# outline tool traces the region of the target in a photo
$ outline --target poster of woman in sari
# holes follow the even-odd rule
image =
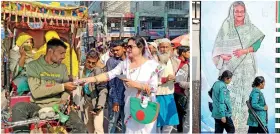
[[[247,121],[248,117],[248,108],[246,103],[252,90],[252,83],[256,76],[264,76],[266,80],[266,85],[264,90],[262,91],[267,101],[268,109],[268,126],[269,132],[274,132],[274,125],[275,121],[274,116],[275,112],[274,108],[274,92],[275,86],[274,81],[274,68],[275,16],[275,2],[244,2],[240,1],[236,2],[217,2],[203,1],[201,4],[201,81],[201,132],[213,132],[215,127],[215,122],[209,109],[208,102],[213,101],[207,94],[217,79],[226,69],[233,73],[232,82],[227,86],[230,92],[230,96],[232,111],[232,119],[235,127],[236,133],[246,133],[248,129]],[[272,97],[273,99],[268,99]]]

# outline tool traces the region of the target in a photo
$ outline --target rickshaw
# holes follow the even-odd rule
[[[57,128],[61,125],[61,119],[65,117],[63,112],[56,105],[52,108],[57,112],[54,116],[50,118],[44,119],[37,117],[23,121],[17,122],[11,122],[11,108],[18,102],[30,102],[30,95],[18,96],[16,91],[16,86],[12,82],[12,73],[9,69],[9,60],[10,52],[11,48],[15,45],[15,40],[18,35],[22,32],[27,33],[33,37],[34,47],[39,48],[45,44],[44,37],[45,33],[52,30],[57,32],[62,40],[70,44],[70,72],[69,77],[73,80],[72,67],[73,62],[72,57],[72,49],[77,53],[77,59],[80,59],[80,50],[76,48],[78,41],[80,33],[84,32],[87,25],[88,15],[88,9],[83,6],[69,7],[71,6],[60,6],[60,2],[53,2],[49,4],[39,2],[15,1],[1,1],[2,10],[1,11],[1,23],[3,27],[5,33],[5,37],[2,41],[2,45],[1,50],[2,52],[1,59],[3,69],[2,72],[2,87],[1,91],[6,93],[5,95],[7,102],[5,106],[1,106],[1,111],[2,115],[1,120],[2,129],[4,128],[4,133],[9,133],[13,132],[12,127],[19,125],[30,125],[30,130],[34,130],[37,134],[40,129],[42,133],[50,133],[59,132],[66,133],[67,128],[59,131]]]

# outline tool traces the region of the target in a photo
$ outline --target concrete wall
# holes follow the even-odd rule
[[[192,27],[192,48],[191,46],[192,52],[192,71],[193,69],[192,74],[192,80],[200,80],[200,48],[199,31],[200,25],[198,24],[193,24]]]
[[[196,12],[197,10],[196,15],[195,13],[195,4],[193,1],[192,6],[192,18],[196,18],[195,17],[195,14],[198,19],[199,17],[200,19],[200,3],[197,3],[196,8]]]
[[[136,5],[137,1],[106,1],[107,12],[110,13],[126,13],[130,12],[134,13],[136,10]],[[139,11],[141,14],[141,16],[159,16],[163,17],[164,15],[164,13],[165,1],[159,1],[159,6],[153,6],[153,1],[139,1]],[[173,9],[169,9],[168,13],[171,14],[177,14],[184,15],[188,16],[189,12],[189,2],[185,2],[187,3],[183,6],[186,7],[182,10]],[[100,7],[100,3],[103,1],[97,1],[92,4],[94,5],[90,7],[89,11],[91,14],[92,10],[93,10],[97,12],[101,12],[102,10]]]
[[[189,15],[189,2],[184,2],[186,3],[182,6],[185,7],[181,10],[175,9],[169,9],[168,13],[171,14],[176,14],[185,15],[185,17],[188,17]]]
[[[153,1],[138,1],[139,5],[139,9],[138,10],[140,14],[140,16],[162,17],[164,17],[164,13],[166,1],[159,1],[159,6],[153,6]],[[136,5],[137,1],[106,1],[106,6],[107,12],[108,14],[121,13],[135,13],[136,11]],[[182,15],[186,17],[190,16],[189,15],[189,2],[185,2],[185,4],[183,10],[174,9],[170,9],[168,10],[168,14],[171,14]],[[89,13],[93,13],[91,12],[93,11],[97,12],[101,14],[102,10],[102,7],[100,6],[102,2],[103,1],[96,1],[90,6],[89,11]]]
[[[139,4],[139,8],[140,16],[152,16],[154,17],[159,16],[163,17],[164,15],[164,9],[165,1],[160,1],[160,6],[153,6],[153,1],[140,1]]]
[[[106,4],[106,9],[108,13],[128,13],[133,11],[133,4],[130,4],[133,2],[127,1],[107,1]]]
[[[100,15],[103,10],[101,5],[103,4],[100,4],[106,2],[106,7],[104,7],[108,14],[113,13],[128,13],[132,11],[134,11],[135,6],[133,6],[132,2],[128,1],[95,1],[91,7],[89,9],[89,13],[92,13],[93,9],[96,12],[100,13]]]
[[[159,1],[159,6],[153,6],[153,1],[140,1],[139,4],[139,8],[140,16],[159,16],[164,17],[164,15],[165,5],[166,1]],[[183,10],[171,9],[168,10],[168,14],[172,14],[185,15],[187,17],[189,13],[189,2],[185,2],[187,3],[183,6],[185,7]],[[134,1],[133,3],[135,3]]]

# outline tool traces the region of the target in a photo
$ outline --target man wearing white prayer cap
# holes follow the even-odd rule
[[[158,61],[158,55],[157,57],[158,51],[158,44],[154,42],[148,42],[148,46],[151,53],[156,61]]]
[[[171,133],[173,126],[178,125],[179,123],[179,119],[178,115],[175,101],[174,96],[174,82],[176,78],[176,74],[179,68],[180,60],[175,57],[174,57],[170,40],[166,38],[161,39],[157,40],[154,42],[158,43],[158,48],[159,52],[158,54],[159,62],[163,68],[164,68],[159,76],[159,81],[156,98],[157,98],[157,102],[160,104],[160,108],[157,123],[157,133]]]

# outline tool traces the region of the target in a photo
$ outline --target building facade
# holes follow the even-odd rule
[[[171,38],[171,39],[183,34],[188,33],[189,27],[189,2],[185,1],[147,1],[145,2],[139,2],[139,15],[140,23],[138,26],[140,27],[139,31],[139,35],[148,37],[151,39],[155,39],[165,37]]]
[[[125,38],[130,37],[137,35],[144,36],[151,40],[164,37],[173,38],[178,36],[189,32],[189,2],[185,1],[129,1],[97,1],[91,3],[89,7],[89,13],[95,12],[99,13],[99,17],[104,25],[103,29],[104,34],[107,38],[109,40],[119,39],[121,37]]]

